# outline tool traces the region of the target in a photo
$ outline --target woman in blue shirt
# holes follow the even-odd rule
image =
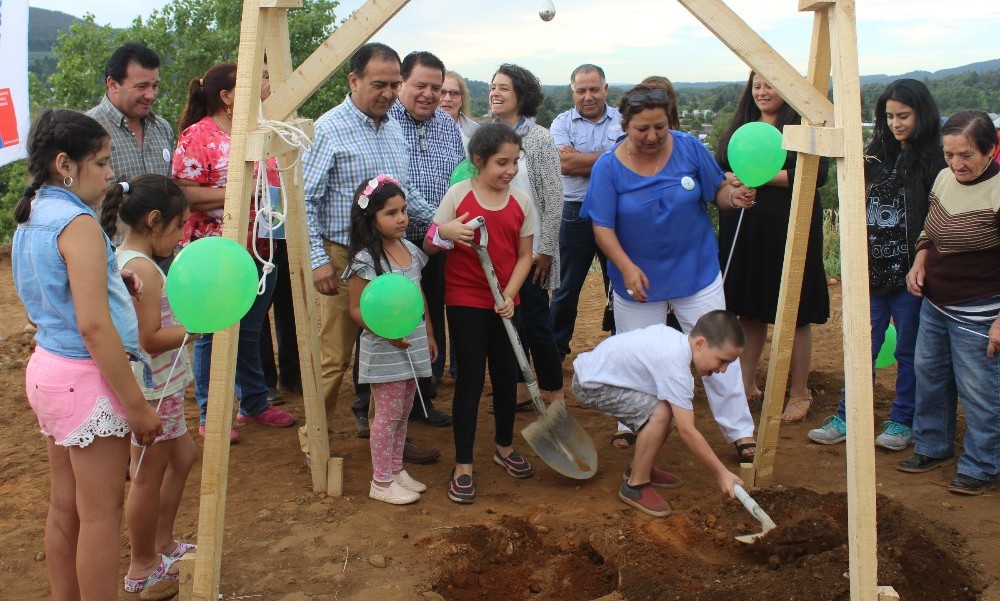
[[[609,274],[614,292],[614,312],[618,333],[666,322],[671,306],[685,332],[689,331],[699,317],[710,310],[725,309],[717,245],[706,204],[714,201],[721,209],[750,208],[756,203],[754,190],[729,185],[713,157],[695,137],[669,129],[670,100],[662,88],[640,84],[624,95],[620,108],[625,138],[612,151],[600,157],[594,166],[582,211],[593,221],[596,242],[609,260]],[[738,361],[725,372],[704,380],[711,410],[726,439],[736,445],[740,461],[750,461],[756,448],[753,437],[754,425],[744,395],[740,366]]]

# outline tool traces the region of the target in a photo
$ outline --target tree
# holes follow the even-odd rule
[[[53,50],[58,60],[57,72],[49,79],[52,106],[85,110],[97,104],[105,91],[105,66],[108,57],[117,46],[127,41],[143,42],[161,56],[160,79],[160,95],[154,109],[175,126],[186,102],[189,83],[217,63],[236,62],[243,4],[238,0],[172,0],[161,9],[152,12],[148,19],[136,18],[128,29],[120,30],[95,24],[93,15],[85,15],[84,22],[74,24],[67,33],[61,35]],[[303,0],[303,8],[289,10],[289,33],[293,64],[299,64],[333,32],[336,21],[334,10],[339,4],[334,0]],[[342,68],[299,110],[303,117],[314,118],[341,102],[347,92],[346,69]]]

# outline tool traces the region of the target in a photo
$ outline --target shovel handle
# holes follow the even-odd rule
[[[776,527],[774,523],[771,519],[749,494],[745,490],[741,485],[737,484],[734,487],[734,492],[736,497],[743,505],[747,511],[751,513],[766,530]]]

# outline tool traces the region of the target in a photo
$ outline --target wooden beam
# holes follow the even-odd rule
[[[783,130],[782,147],[786,150],[827,157],[840,157],[844,156],[843,130],[839,128],[832,128],[796,125],[786,125]]]
[[[900,597],[893,587],[889,586],[879,586],[878,589],[878,597],[877,601],[900,601]]]
[[[854,0],[839,0],[830,9],[835,111],[836,123],[843,128],[845,156],[838,159],[839,214],[841,251],[845,383],[847,435],[847,486],[850,590],[852,601],[877,601],[876,499],[872,367],[868,275],[868,252],[859,77],[855,6]]]
[[[685,7],[742,60],[763,77],[778,91],[786,103],[790,105],[807,121],[815,125],[833,125],[833,107],[826,95],[826,88],[821,92],[807,82],[793,67],[721,0],[677,0]]]
[[[295,70],[281,89],[275,90],[271,97],[264,102],[263,110],[266,118],[283,122],[330,78],[337,68],[391,19],[410,0],[369,0],[356,11]]]
[[[317,329],[315,292],[312,282],[312,270],[309,255],[308,232],[305,212],[303,168],[300,161],[294,169],[283,173],[287,198],[285,231],[299,359],[306,424],[300,431],[306,435],[314,493],[328,492],[330,474],[328,468],[330,452],[326,410],[321,394],[322,389],[320,360],[321,354]],[[292,70],[292,63],[287,23],[287,11],[281,10],[272,21],[272,26],[265,34],[269,57],[269,72],[272,84],[279,90],[285,86]],[[300,157],[296,152],[278,157],[279,167],[289,166]],[[310,137],[314,137],[311,120],[295,120],[307,126]]]
[[[296,151],[296,149],[283,140],[273,129],[260,127],[248,133],[247,148],[247,157],[263,157],[265,152],[267,157],[281,156]],[[308,119],[293,119],[286,122],[302,130],[312,139],[314,135],[313,121]],[[275,77],[271,75],[272,87],[276,82]],[[273,70],[269,62],[269,71]]]
[[[783,403],[796,328],[800,297],[818,174],[819,155],[799,153],[796,160],[795,180],[793,185],[791,207],[787,229],[781,284],[769,358],[764,401],[758,432],[758,448],[754,460],[752,485],[760,487],[769,485],[772,479]],[[830,54],[829,21],[826,11],[819,11],[814,16],[808,77],[815,90],[825,90],[829,87],[830,69]]]
[[[799,0],[798,10],[801,12],[814,11],[819,11],[824,9],[835,3],[836,0]]]
[[[199,551],[196,557],[192,594],[195,601],[217,601],[219,587],[224,533],[230,443],[229,434],[232,423],[235,368],[239,323],[214,335],[204,450],[198,536]],[[230,157],[246,157],[247,131],[257,124],[263,61],[263,38],[257,35],[262,17],[258,0],[244,0],[241,26],[230,151]],[[232,159],[229,166],[224,209],[223,235],[244,245],[249,227],[249,212],[254,180],[252,163]]]
[[[260,8],[302,8],[302,0],[260,0]]]

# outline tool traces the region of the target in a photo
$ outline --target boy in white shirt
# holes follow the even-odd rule
[[[702,376],[725,372],[728,366],[739,357],[745,345],[745,336],[737,317],[728,311],[717,310],[704,314],[687,336],[665,325],[655,325],[609,337],[590,352],[580,354],[574,362],[573,393],[582,406],[595,409],[616,418],[638,433],[632,463],[626,469],[626,478],[618,493],[622,501],[647,514],[659,517],[671,514],[670,506],[651,486],[670,488],[681,485],[674,475],[653,467],[656,454],[664,443],[674,422],[683,442],[699,461],[715,474],[720,488],[732,498],[735,484],[742,484],[742,480],[723,465],[695,425],[693,410],[694,381],[691,366]]]

